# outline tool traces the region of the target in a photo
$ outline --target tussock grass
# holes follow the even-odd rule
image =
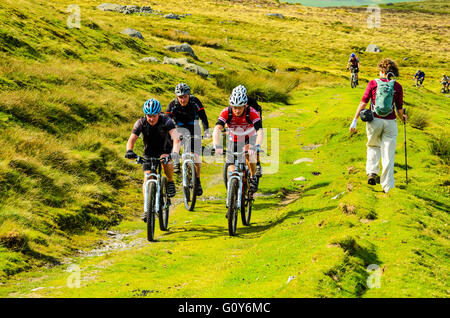
[[[288,75],[282,74],[273,74],[269,76],[248,76],[250,75],[234,72],[225,72],[216,76],[216,82],[218,87],[223,89],[228,92],[231,92],[233,88],[241,84],[243,84],[247,89],[248,95],[261,101],[266,102],[273,102],[287,104],[289,103],[290,93],[299,84],[299,80],[297,76],[289,74]]]
[[[429,147],[431,153],[441,158],[446,165],[450,164],[450,142],[449,135],[445,133],[441,133],[440,135],[436,136],[434,136],[430,142]]]

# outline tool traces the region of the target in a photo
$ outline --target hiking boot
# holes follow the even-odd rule
[[[371,185],[376,185],[376,182],[377,174],[369,174],[368,177],[368,184]]]
[[[250,178],[250,191],[254,193],[257,192],[258,188],[258,186],[259,180],[257,176],[254,176]]]
[[[167,184],[167,196],[170,197],[174,197],[176,193],[175,185],[173,181],[169,181]]]
[[[174,173],[178,173],[176,174],[180,173],[180,163],[178,162],[179,163],[174,163],[173,165],[173,169]]]
[[[196,184],[197,182],[196,186],[196,190],[195,188],[196,194],[197,196],[201,196],[203,193],[203,191],[200,180],[198,177]]]
[[[258,162],[256,166],[256,171],[255,176],[259,177],[258,178],[262,177],[262,168],[260,163]]]

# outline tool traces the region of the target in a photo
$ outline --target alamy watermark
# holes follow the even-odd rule
[[[370,273],[369,277],[367,279],[367,287],[370,289],[376,288],[380,288],[381,286],[381,278],[382,272],[379,265],[375,264],[370,264],[366,269],[368,273]]]
[[[66,12],[72,13],[67,19],[67,26],[69,29],[76,28],[80,29],[81,27],[81,10],[79,6],[74,4],[67,6]]]
[[[80,266],[76,264],[70,264],[66,271],[70,273],[71,273],[68,277],[66,281],[66,284],[68,288],[80,288],[81,284],[80,285],[81,279],[81,273]]]
[[[377,5],[371,5],[367,7],[367,12],[371,14],[369,16],[367,19],[367,26],[369,29],[374,28],[381,28],[381,8]]]

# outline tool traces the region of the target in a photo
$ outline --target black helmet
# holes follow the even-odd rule
[[[190,94],[190,87],[185,83],[181,83],[176,86],[175,91],[176,96],[179,96],[186,95]]]

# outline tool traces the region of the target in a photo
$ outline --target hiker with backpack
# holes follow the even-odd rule
[[[394,178],[394,167],[397,132],[396,110],[403,122],[406,122],[407,117],[403,110],[403,88],[394,78],[399,76],[399,72],[397,64],[393,60],[385,58],[378,65],[380,78],[369,81],[361,102],[358,107],[353,121],[350,127],[351,133],[356,132],[357,119],[360,117],[362,121],[366,121],[366,129],[368,141],[366,145],[367,149],[366,171],[368,178],[368,184],[375,185],[380,169],[380,158],[382,165],[382,171],[380,179],[380,183],[385,193],[388,193],[390,189],[394,188],[395,183]],[[370,100],[370,108],[366,110],[366,107]]]

